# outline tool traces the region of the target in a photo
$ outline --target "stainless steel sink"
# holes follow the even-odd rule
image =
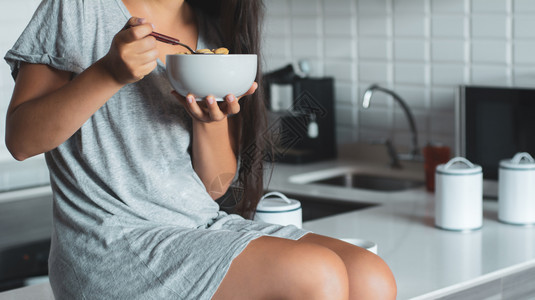
[[[425,183],[422,169],[417,168],[395,169],[369,164],[358,164],[328,168],[293,175],[288,178],[289,182],[294,184],[315,185],[321,185],[336,188],[356,189],[383,192],[387,192],[402,191],[422,187]]]
[[[424,182],[418,180],[403,178],[388,177],[377,175],[358,173],[348,173],[310,182],[311,183],[335,186],[339,187],[354,188],[381,191],[400,191],[419,187],[424,185]]]

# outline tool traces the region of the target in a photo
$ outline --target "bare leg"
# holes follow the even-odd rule
[[[396,299],[397,290],[394,277],[390,269],[380,257],[364,249],[336,239],[315,234],[307,234],[298,241],[300,242],[317,244],[327,248],[335,252],[343,261],[347,269],[349,285],[349,299]]]
[[[343,261],[334,251],[314,243],[308,243],[273,237],[264,236],[250,242],[243,252],[234,259],[226,275],[212,299],[334,299],[348,299],[348,275]]]

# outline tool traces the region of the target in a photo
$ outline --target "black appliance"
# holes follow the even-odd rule
[[[45,193],[18,200],[4,202],[0,203],[0,292],[25,286],[28,282],[48,275],[48,259],[51,243],[52,223],[52,210],[53,202],[51,194]]]
[[[287,66],[264,75],[264,87],[270,113],[269,131],[273,141],[272,148],[275,161],[287,163],[306,163],[337,158],[334,106],[334,79],[330,77],[320,78],[303,77],[296,74],[291,64]],[[275,108],[272,100],[277,97],[273,94],[276,86],[283,86],[288,90],[292,90],[285,95],[290,105],[283,109]]]
[[[535,89],[520,88],[473,86],[460,86],[456,108],[457,124],[456,140],[457,144],[457,154],[465,157],[471,161],[482,166],[484,179],[496,181],[498,177],[499,162],[503,159],[511,158],[518,152],[527,152],[535,156]]]

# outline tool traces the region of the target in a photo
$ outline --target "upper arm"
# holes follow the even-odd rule
[[[47,65],[37,64],[21,63],[20,69],[15,80],[15,86],[10,104],[8,108],[8,115],[15,110],[19,106],[24,103],[44,96],[60,88],[69,82],[72,76],[72,72],[63,71],[53,68]]]

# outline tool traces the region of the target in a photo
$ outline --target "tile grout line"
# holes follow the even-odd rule
[[[464,65],[465,63],[464,72],[464,81],[467,85],[472,83],[471,68],[472,70],[471,62],[472,64],[471,53],[472,49],[471,40],[471,32],[472,28],[471,11],[470,7],[471,1],[469,0],[464,0],[464,22],[465,22],[464,26],[465,32],[464,31],[465,39],[465,60]]]
[[[387,78],[386,87],[394,90],[396,89],[396,85],[394,77],[395,71],[395,21],[394,0],[387,0],[385,10],[386,8],[386,14],[387,30],[386,34],[388,51],[387,49]],[[388,133],[388,138],[393,142],[396,131],[395,128],[395,105],[394,101],[391,96],[387,96],[389,100],[387,105],[388,111],[388,119],[390,126]]]
[[[514,73],[513,71],[514,67],[514,54],[513,56],[514,47],[513,43],[514,39],[514,23],[513,4],[513,0],[506,0],[506,66],[507,64],[506,71],[506,75],[507,81],[508,86],[515,86]]]
[[[431,9],[431,0],[427,0],[424,2],[425,18],[425,47],[424,61],[425,65],[425,88],[424,86],[425,94],[425,120],[426,127],[425,134],[425,140],[430,141],[432,140],[431,133],[430,134],[432,111],[431,107],[432,83],[432,64],[431,60],[432,52],[431,54],[432,36],[432,25],[431,20],[432,16]],[[422,139],[419,136],[420,146],[423,146]],[[419,134],[422,134],[422,129],[419,129]]]

